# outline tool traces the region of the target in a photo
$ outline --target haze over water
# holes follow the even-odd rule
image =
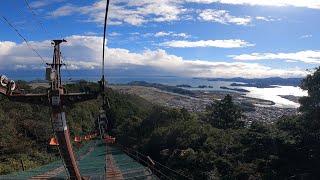
[[[307,91],[302,90],[300,87],[288,86],[277,86],[273,88],[266,88],[246,87],[240,87],[242,88],[251,91],[245,95],[248,97],[256,98],[273,101],[275,103],[274,107],[287,108],[297,108],[301,105],[298,103],[296,103],[287,99],[280,97],[280,95],[290,95],[299,97],[306,96],[308,95]]]

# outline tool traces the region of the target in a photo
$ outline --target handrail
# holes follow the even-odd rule
[[[156,165],[155,164],[153,160],[148,156],[147,157],[150,162],[151,162],[152,166]]]

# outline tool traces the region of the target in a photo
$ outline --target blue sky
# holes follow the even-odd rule
[[[135,1],[121,0],[111,0],[107,32],[106,67],[111,76],[113,72],[121,72],[121,76],[132,76],[133,72],[142,76],[165,75],[172,75],[196,77],[271,77],[275,76],[286,77],[301,77],[307,74],[305,70],[320,66],[320,60],[319,39],[320,29],[317,17],[320,17],[320,0],[221,0],[139,0]],[[99,71],[101,67],[103,23],[105,5],[105,1],[67,0],[3,0],[1,7],[1,15],[7,18],[30,43],[32,47],[41,55],[46,62],[51,62],[52,50],[49,38],[59,39],[64,37],[68,42],[62,45],[62,53],[67,61],[69,70],[74,73],[78,73],[82,71]],[[1,16],[0,23],[0,70],[12,71],[18,73],[23,71],[44,69],[44,63],[24,42]],[[48,33],[43,30],[28,7],[27,2],[39,19]]]

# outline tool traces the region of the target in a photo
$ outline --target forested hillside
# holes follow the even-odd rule
[[[320,100],[320,68],[304,79],[301,87],[309,92],[309,96],[301,99],[300,115],[283,117],[274,124],[270,125],[255,123],[249,125],[242,121],[242,110],[234,104],[231,96],[226,96],[223,100],[214,102],[208,106],[206,112],[200,113],[191,113],[184,109],[172,109],[156,105],[137,96],[118,92],[108,89],[106,93],[110,106],[103,107],[107,111],[109,133],[117,138],[118,143],[138,150],[158,161],[170,167],[195,179],[298,179],[302,178],[309,179],[320,179],[318,168],[320,164],[320,121],[320,110],[319,106]],[[0,105],[0,154],[0,174],[7,173],[19,170],[19,161],[23,158],[29,168],[53,161],[57,152],[47,144],[53,134],[50,127],[48,107],[36,106],[26,104],[9,102],[5,97],[1,97]],[[100,103],[96,100],[78,104],[67,109],[68,122],[71,135],[85,135],[92,129]],[[74,85],[68,85],[69,92],[80,89],[84,86],[89,86],[83,91],[89,91],[98,87],[93,83],[80,82]],[[33,90],[24,83],[25,89],[32,91],[41,91],[41,89]],[[164,172],[172,177],[176,175]]]

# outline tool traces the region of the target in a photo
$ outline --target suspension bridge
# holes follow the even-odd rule
[[[85,146],[75,153],[77,163],[82,179],[113,179],[117,180],[128,179],[149,179],[147,180],[159,179],[156,175],[157,172],[154,173],[154,163],[151,159],[148,161],[144,161],[148,159],[141,155],[136,155],[132,158],[123,151],[121,147],[115,144],[107,144],[100,140],[96,138],[87,143]],[[33,169],[12,174],[0,176],[0,179],[12,179],[16,180],[25,179],[35,180],[44,179],[69,179],[68,172],[63,161],[57,161],[50,164]],[[146,164],[147,166],[141,165]]]

